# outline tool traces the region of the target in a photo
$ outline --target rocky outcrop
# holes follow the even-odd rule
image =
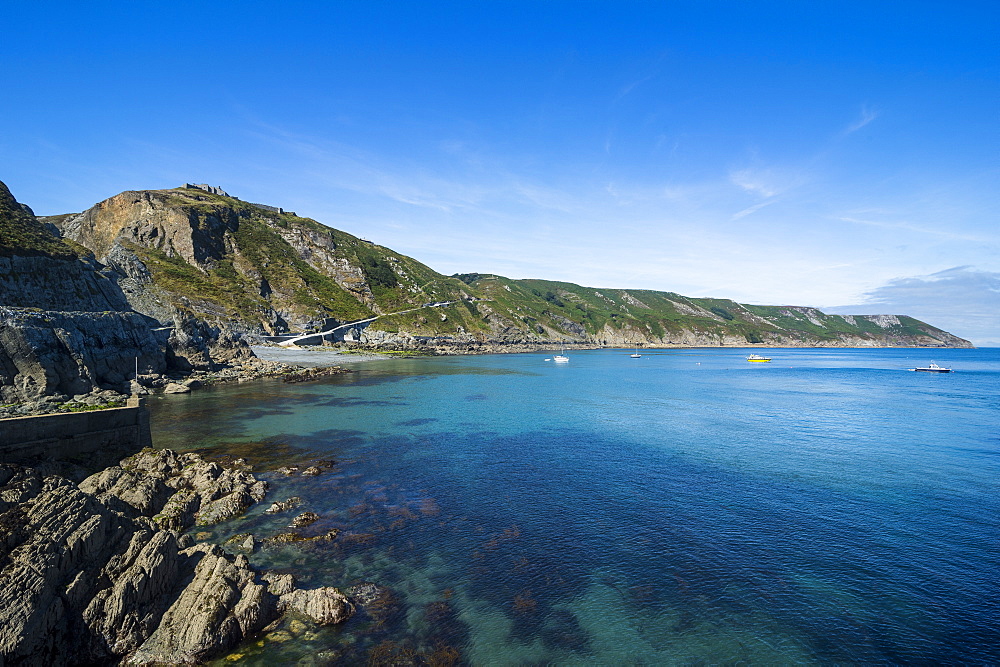
[[[127,191],[105,200],[81,213],[53,218],[64,237],[82,245],[123,276],[122,286],[133,308],[165,323],[176,322],[178,312],[194,313],[198,319],[223,329],[237,320],[236,330],[263,333],[289,318],[302,322],[310,320],[301,301],[310,287],[298,274],[312,267],[372,300],[360,269],[334,256],[335,242],[319,225],[307,228],[274,225],[282,215],[278,210],[242,202],[214,188],[209,190],[182,188],[159,191]],[[199,282],[222,267],[227,290],[245,292],[238,298],[253,303],[241,318],[233,316],[232,299],[220,298],[217,288],[205,290]],[[266,267],[279,258],[297,265],[297,271],[278,271],[284,280],[278,279]],[[172,280],[163,270],[181,271]],[[260,244],[280,247],[265,248]]]
[[[97,389],[127,390],[128,379],[134,375],[137,363],[144,372],[164,373],[170,366],[172,352],[168,345],[166,332],[156,332],[148,319],[132,311],[85,312],[45,311],[0,307],[0,403],[31,400],[42,396],[58,394],[69,396],[85,394]]]
[[[319,625],[331,625],[338,624],[349,618],[354,612],[354,605],[336,588],[324,587],[319,589],[307,590],[295,590],[280,597],[282,604],[303,614]]]
[[[120,466],[111,467],[84,480],[80,485],[81,490],[92,495],[120,513],[133,517],[148,516],[161,528],[180,530],[192,524],[207,525],[221,522],[242,514],[254,503],[263,500],[267,487],[266,483],[255,479],[240,460],[231,468],[224,468],[213,462],[208,462],[193,454],[178,455],[166,450],[153,455],[149,451],[122,461]]]
[[[231,557],[216,545],[197,545],[181,552],[181,556],[196,560],[192,581],[184,587],[173,603],[163,614],[154,630],[125,660],[125,664],[198,664],[210,656],[233,646],[245,638],[253,636],[278,616],[278,604],[275,596],[268,592],[266,583],[251,569],[245,555]]]
[[[179,532],[196,521],[207,523],[229,519],[263,497],[264,485],[242,467],[224,468],[193,455],[147,450],[75,485],[68,480],[11,464],[0,464],[0,664],[27,665],[116,663],[139,664],[196,664],[255,634],[287,610],[295,610],[322,624],[344,621],[354,608],[336,589],[296,590],[290,577],[256,573],[244,555],[232,556],[214,544],[189,545],[190,539]]]
[[[139,369],[143,374],[212,369],[220,364],[245,361],[253,355],[238,333],[221,326],[211,325],[167,303],[153,299],[143,304],[166,321],[135,312],[122,284],[134,287],[143,281],[142,265],[129,264],[127,255],[111,254],[115,267],[103,265],[81,247],[64,242],[36,220],[28,208],[21,206],[0,182],[0,287],[0,403],[25,402],[52,395],[75,396],[103,389],[129,393],[128,381]]]
[[[107,258],[115,246],[132,245],[154,248],[170,255],[177,255],[190,264],[205,267],[215,260],[220,259],[225,251],[224,232],[236,230],[239,222],[237,213],[229,207],[216,208],[206,211],[199,208],[175,206],[159,192],[145,191],[126,191],[100,202],[85,212],[64,217],[59,224],[64,236],[86,246],[102,261]]]

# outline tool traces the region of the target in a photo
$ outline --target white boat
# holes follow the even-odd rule
[[[634,348],[634,353],[629,356],[632,358],[641,358],[642,355],[638,353],[637,348]]]
[[[556,363],[569,363],[569,358],[564,355],[565,350],[563,349],[559,355],[554,355],[552,359]]]
[[[921,372],[944,373],[949,373],[954,371],[949,368],[942,367],[932,362],[926,367],[921,367],[910,369],[908,370],[912,371]]]
[[[766,357],[756,354],[750,354],[747,358],[748,363],[749,362],[765,363],[771,361],[771,358]]]

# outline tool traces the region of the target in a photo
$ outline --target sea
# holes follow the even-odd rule
[[[1000,664],[1000,349],[711,349],[651,350],[569,350],[569,364],[554,364],[549,353],[391,359],[352,364],[354,372],[300,385],[264,380],[151,399],[154,445],[225,460],[244,457],[270,485],[268,499],[239,520],[191,531],[196,540],[225,543],[237,534],[261,537],[249,559],[256,567],[294,575],[298,586],[375,591],[343,625],[321,628],[291,616],[217,664],[656,665],[699,664]],[[312,538],[337,530],[337,538],[277,543],[263,540],[288,531]],[[308,509],[322,518],[304,529],[288,528],[291,517]],[[267,515],[270,501],[302,498],[296,511]],[[908,371],[932,361],[955,370],[944,375]],[[750,352],[769,355],[770,363],[747,363]],[[314,464],[320,475],[300,474]]]

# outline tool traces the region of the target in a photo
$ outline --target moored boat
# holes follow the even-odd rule
[[[954,371],[950,368],[942,367],[932,362],[926,367],[921,367],[910,369],[908,370],[913,371],[920,372],[943,373],[949,373]]]
[[[759,362],[757,363],[766,362],[770,362],[772,358],[770,358],[755,354],[750,354],[747,358],[747,362]]]

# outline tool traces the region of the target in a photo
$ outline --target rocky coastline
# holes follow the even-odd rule
[[[184,373],[157,373],[141,374],[127,385],[128,393],[95,386],[90,392],[70,396],[62,393],[51,394],[23,401],[0,404],[0,419],[18,417],[121,407],[130,396],[158,393],[173,394],[183,394],[209,386],[235,382],[244,382],[266,378],[280,378],[288,382],[299,382],[315,380],[325,377],[353,372],[349,369],[338,366],[327,366],[304,373],[299,365],[251,357],[238,363],[220,366],[211,370],[194,370]]]
[[[299,589],[291,575],[254,570],[245,553],[254,549],[258,539],[248,535],[238,544],[196,543],[188,529],[229,521],[266,499],[267,483],[254,477],[246,461],[239,459],[224,467],[196,455],[146,449],[76,483],[54,472],[53,464],[27,465],[0,462],[0,665],[89,664],[199,664],[265,631],[287,614],[303,623],[321,626],[342,623],[371,598],[371,583],[347,595],[333,587]],[[306,526],[312,517],[305,513],[294,521]],[[336,533],[321,538],[336,539]]]
[[[408,258],[293,216],[279,217],[200,189],[123,193],[83,213],[40,220],[0,185],[0,419],[111,408],[148,393],[184,394],[213,384],[273,378],[306,383],[349,371],[337,363],[387,357],[389,352],[419,355],[518,353],[610,347],[678,348],[770,346],[775,347],[968,347],[968,342],[927,326],[912,334],[892,315],[866,323],[873,333],[822,338],[805,337],[783,327],[753,338],[727,326],[738,315],[756,326],[768,321],[738,309],[696,307],[676,294],[670,307],[700,318],[701,324],[669,332],[638,328],[628,308],[655,311],[625,291],[597,307],[567,285],[545,293],[493,276],[467,282],[439,275]],[[316,627],[341,623],[378,602],[387,591],[365,581],[348,589],[298,587],[291,574],[254,569],[248,556],[258,549],[289,545],[302,549],[340,546],[349,537],[328,529],[296,498],[267,498],[267,486],[241,458],[223,466],[191,453],[146,449],[98,472],[60,461],[0,461],[0,665],[200,664],[272,629],[285,618]],[[248,342],[265,334],[341,322],[329,316],[367,322],[390,307],[427,312],[342,331],[341,348],[302,349],[300,358],[255,353]],[[208,541],[206,526],[226,523],[265,503],[267,513],[289,513],[290,524],[274,535],[237,534],[219,545]],[[788,307],[777,315],[823,329],[829,322],[817,310]],[[587,328],[566,316],[599,318],[604,310],[633,324]],[[373,281],[401,300],[379,304],[371,287]],[[324,473],[321,464],[278,472],[311,476]],[[431,664],[451,664],[458,658],[446,650]],[[520,299],[500,307],[515,291]],[[435,297],[423,289],[438,283]]]

